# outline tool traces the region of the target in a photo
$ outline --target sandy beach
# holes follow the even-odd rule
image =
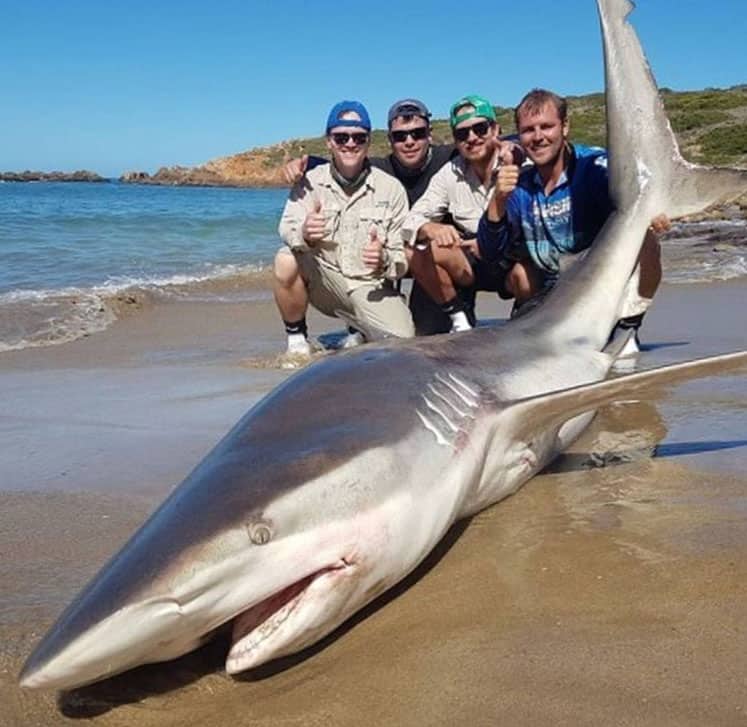
[[[743,373],[702,379],[608,406],[567,454],[510,498],[455,526],[441,545],[413,576],[310,652],[232,679],[223,672],[226,644],[221,638],[178,660],[141,668],[98,684],[63,694],[20,690],[16,674],[37,641],[75,594],[249,407],[289,374],[274,364],[284,341],[270,300],[248,304],[179,302],[148,304],[101,332],[68,344],[0,353],[0,555],[0,725],[24,726],[90,723],[101,725],[548,725],[747,725],[747,376]],[[641,369],[747,347],[744,319],[747,281],[663,286],[645,325]],[[486,296],[478,306],[483,316],[503,318],[507,308]],[[314,335],[340,330],[331,320],[311,316]]]

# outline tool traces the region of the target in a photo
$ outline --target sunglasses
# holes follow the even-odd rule
[[[482,121],[467,127],[463,127],[454,129],[453,132],[454,139],[458,142],[465,142],[469,137],[470,132],[472,132],[479,138],[485,137],[488,133],[492,125],[489,121]]]
[[[332,133],[331,137],[335,145],[340,146],[344,146],[352,139],[355,145],[363,145],[368,141],[369,135],[363,132],[350,133],[344,132],[340,132],[336,133]]]
[[[404,143],[409,135],[413,141],[418,141],[426,139],[428,135],[428,127],[424,126],[408,130],[396,130],[390,131],[390,138],[393,143]]]

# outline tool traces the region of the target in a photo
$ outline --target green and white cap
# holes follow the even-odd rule
[[[468,95],[461,98],[451,106],[450,115],[450,122],[452,130],[460,123],[475,118],[485,118],[493,122],[496,121],[495,111],[492,105],[485,97],[478,95]],[[473,109],[457,115],[457,112],[465,106],[471,106]]]

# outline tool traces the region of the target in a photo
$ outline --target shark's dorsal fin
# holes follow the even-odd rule
[[[657,385],[668,385],[704,375],[725,373],[747,365],[747,350],[664,366],[595,383],[573,387],[520,400],[512,404],[522,421],[520,428],[526,432],[562,424],[575,416],[593,410],[618,399]]]
[[[666,213],[671,219],[700,211],[715,204],[727,202],[747,191],[747,171],[699,166],[689,163],[682,158],[651,71],[635,31],[626,19],[635,6],[629,0],[597,0],[604,41],[610,180],[610,189],[618,209],[629,209],[648,186],[653,193],[649,207],[653,214]]]

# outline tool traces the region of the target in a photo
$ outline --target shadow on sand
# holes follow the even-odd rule
[[[605,452],[563,454],[542,471],[548,474],[575,472],[591,469],[616,466],[643,459],[677,457],[733,449],[746,446],[747,440],[731,440],[725,441],[718,440],[710,442],[687,442],[671,443]]]

